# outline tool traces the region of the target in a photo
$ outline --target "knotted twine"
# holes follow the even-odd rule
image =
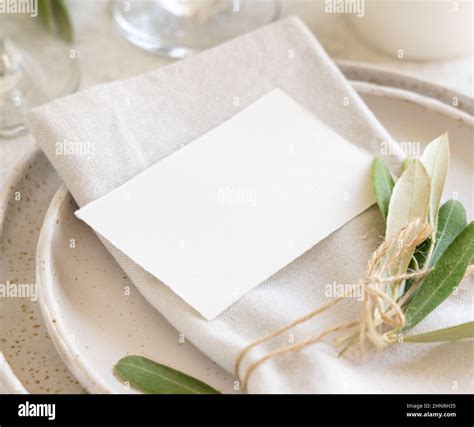
[[[324,338],[332,334],[354,329],[355,332],[342,338],[339,342],[347,344],[344,350],[357,341],[363,348],[367,340],[379,348],[395,341],[396,332],[404,326],[406,321],[402,308],[403,304],[412,296],[417,287],[417,282],[429,272],[427,267],[410,272],[399,272],[408,270],[402,267],[401,261],[411,255],[418,246],[432,235],[434,229],[431,225],[416,219],[396,234],[382,243],[373,253],[368,263],[364,279],[350,287],[348,295],[338,297],[246,346],[237,356],[235,364],[235,375],[240,381],[245,391],[250,377],[256,368],[273,357],[291,352],[297,352],[308,346],[319,342]],[[296,326],[307,322],[322,313],[332,308],[360,287],[363,293],[363,299],[361,315],[359,319],[330,327],[306,339],[280,348],[271,352],[251,363],[241,376],[241,365],[246,355],[254,348],[280,335]],[[403,296],[399,298],[400,288],[405,280],[410,280],[414,283]],[[469,275],[473,274],[472,265],[465,274]],[[383,332],[387,327],[392,328],[387,332]]]

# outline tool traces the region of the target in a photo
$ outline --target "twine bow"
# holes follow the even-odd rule
[[[401,328],[405,323],[405,317],[401,307],[411,296],[416,288],[416,283],[429,272],[426,268],[406,273],[408,265],[403,265],[403,260],[410,259],[411,255],[417,246],[426,240],[433,232],[432,226],[417,219],[409,224],[398,233],[385,241],[374,251],[368,263],[364,279],[360,282],[351,286],[351,293],[361,286],[364,297],[360,319],[336,325],[303,340],[280,348],[271,352],[251,363],[241,376],[241,365],[246,355],[254,348],[270,340],[332,308],[347,296],[340,296],[248,345],[238,354],[235,364],[235,375],[241,382],[243,390],[247,388],[248,380],[256,368],[273,357],[290,352],[297,352],[306,347],[320,341],[331,334],[354,329],[351,334],[343,337],[339,340],[339,345],[345,345],[343,352],[351,345],[358,341],[362,345],[369,339],[376,347],[381,347],[394,341],[394,332]],[[415,282],[407,292],[399,299],[399,295],[402,285],[407,279]],[[388,332],[382,333],[387,327],[391,328]]]

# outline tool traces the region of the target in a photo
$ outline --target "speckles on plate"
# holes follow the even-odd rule
[[[16,168],[12,176],[12,183],[0,202],[1,209],[2,229],[0,244],[1,253],[0,262],[0,283],[27,284],[35,285],[35,254],[37,240],[45,212],[50,201],[60,182],[46,158],[37,148]],[[27,390],[34,393],[76,393],[84,391],[71,375],[58,355],[44,326],[38,303],[36,298],[26,298],[10,297],[0,299],[0,316],[2,320],[2,327],[0,333],[0,347],[12,369]]]

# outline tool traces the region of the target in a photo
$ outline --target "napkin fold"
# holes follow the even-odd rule
[[[29,128],[80,206],[97,199],[232,116],[272,89],[281,88],[322,121],[351,142],[375,154],[387,143],[396,154],[398,147],[349,84],[302,22],[296,18],[287,18],[185,60],[137,77],[94,87],[33,110],[28,115]],[[253,290],[212,321],[207,321],[168,288],[103,239],[104,244],[147,300],[195,345],[226,369],[232,373],[236,356],[246,345],[328,301],[325,295],[326,285],[352,283],[362,277],[369,257],[384,233],[384,223],[375,206],[354,219]],[[334,393],[421,392],[472,392],[467,373],[472,368],[470,344],[462,343],[395,346],[382,352],[368,354],[364,360],[355,357],[337,358],[337,353],[331,344],[322,343],[271,360],[257,369],[249,382],[248,389],[251,393],[295,393],[318,392]],[[358,302],[350,298],[337,309],[301,326],[271,343],[260,347],[249,355],[244,366],[272,349],[313,335],[326,326],[358,317]],[[427,322],[427,329],[434,329],[445,323],[447,318],[463,321],[463,313],[470,313],[469,300],[457,297],[432,314]],[[88,145],[94,149],[87,155],[81,152],[64,155],[58,152],[58,145],[66,142]],[[394,173],[400,167],[401,154],[387,157]],[[160,355],[146,355],[158,361]]]

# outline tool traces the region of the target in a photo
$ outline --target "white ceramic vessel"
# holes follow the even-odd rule
[[[474,27],[473,12],[473,2],[469,0],[450,1],[436,0],[366,0],[360,3],[364,5],[364,12],[362,17],[352,13],[347,15],[356,31],[372,46],[394,58],[422,60],[440,59],[473,53],[473,31]]]

